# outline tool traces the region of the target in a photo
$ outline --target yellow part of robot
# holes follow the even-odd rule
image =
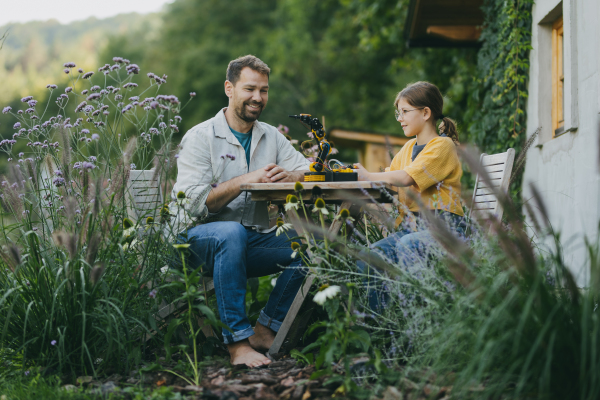
[[[356,172],[355,171],[349,168],[343,168],[335,169],[335,168],[331,171],[335,172],[348,173]]]
[[[304,180],[306,182],[324,182],[326,178],[325,174],[321,175],[305,175]]]

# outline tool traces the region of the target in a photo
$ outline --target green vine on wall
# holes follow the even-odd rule
[[[479,73],[472,91],[471,103],[469,109],[472,114],[469,118],[472,122],[469,127],[470,135],[481,149],[488,153],[502,152],[511,147],[519,151],[525,139],[526,104],[529,63],[529,52],[531,48],[531,10],[534,0],[485,0],[483,7],[485,21],[481,36],[483,44],[478,56],[477,69]]]

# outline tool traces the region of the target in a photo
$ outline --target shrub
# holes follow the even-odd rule
[[[10,139],[4,139],[0,148],[9,158],[10,177],[4,177],[1,184],[2,226],[2,247],[0,265],[0,312],[4,317],[0,324],[0,345],[22,356],[24,366],[30,362],[64,372],[93,374],[111,369],[124,370],[141,357],[145,335],[156,326],[151,315],[161,297],[152,287],[162,279],[160,270],[169,260],[172,246],[161,238],[162,220],[159,210],[149,210],[150,219],[133,221],[128,218],[128,181],[130,170],[155,168],[155,178],[165,194],[169,189],[169,180],[175,149],[170,138],[178,130],[180,102],[176,97],[158,94],[167,77],[148,73],[149,85],[142,89],[138,84],[140,67],[116,56],[114,65],[101,66],[97,72],[78,70],[73,62],[64,64],[69,83],[63,94],[57,94],[57,85],[48,85],[51,95],[48,101],[56,101],[60,114],[49,117],[31,96],[22,99],[24,110],[13,110],[6,106],[2,112],[13,114],[19,120]],[[27,144],[27,152],[12,153],[20,141]]]

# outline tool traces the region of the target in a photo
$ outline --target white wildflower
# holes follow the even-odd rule
[[[329,299],[335,298],[340,291],[341,291],[340,286],[335,285],[331,286],[325,283],[320,289],[318,293],[314,296],[314,300],[317,304],[322,305]]]

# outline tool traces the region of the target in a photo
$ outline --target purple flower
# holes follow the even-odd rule
[[[152,134],[159,134],[159,133],[158,129],[154,128],[150,128],[149,133]]]
[[[135,170],[136,169],[136,165],[133,163],[130,164],[130,169],[133,170]]]
[[[82,111],[87,104],[87,102],[85,101],[83,101],[76,107],[75,112],[79,112]]]
[[[92,71],[90,71],[86,73],[81,77],[84,79],[88,79],[93,76],[94,72]]]
[[[79,73],[83,73],[84,72],[82,68],[79,68],[78,71]]]
[[[89,159],[91,162],[96,162],[97,160],[98,159],[94,156],[90,156]]]
[[[82,128],[81,133],[85,135],[90,133],[91,132],[87,129],[83,129]]]
[[[96,100],[102,97],[101,96],[99,93],[92,93],[85,99],[88,101]]]
[[[17,113],[18,114],[20,115],[23,114],[23,110],[18,110]]]
[[[128,88],[132,87],[130,88],[138,87],[138,84],[130,82],[131,83],[125,83],[127,84],[123,85],[123,88]]]
[[[13,109],[9,106],[5,107],[4,106],[2,113],[5,114],[6,114],[12,110]]]
[[[83,95],[86,95],[89,91],[86,89],[81,92]]]
[[[176,122],[181,122],[182,120],[183,119],[179,116],[175,116],[174,118]]]
[[[70,72],[70,70],[69,69],[65,69],[63,70],[65,74],[69,74]]]
[[[110,64],[105,64],[104,66],[99,68],[98,70],[99,72],[102,71],[106,71],[110,69]]]
[[[130,110],[133,106],[130,104],[126,105],[122,110],[122,112],[123,114]]]
[[[98,91],[102,88],[99,87],[101,86],[95,85],[91,87],[90,90],[91,91],[93,92]]]
[[[73,62],[68,62],[63,65],[66,68],[75,68],[76,66],[77,65]]]
[[[235,156],[231,154],[226,154],[226,157],[232,159],[230,160],[235,160]]]
[[[196,96],[196,92],[190,92],[190,97],[195,97]]]
[[[53,346],[55,346],[57,343],[57,341],[55,340],[53,340],[49,343]]]
[[[55,177],[52,182],[57,187],[59,187],[65,185],[65,179],[61,177]]]
[[[159,128],[164,129],[168,128],[167,127],[166,123],[165,122],[161,122],[159,125]]]
[[[113,57],[113,62],[118,63],[123,63],[124,61],[125,60],[121,57]]]
[[[22,97],[21,102],[25,103],[33,99],[33,96],[27,96],[23,98]]]
[[[81,168],[90,170],[95,168],[96,167],[93,163],[85,161],[81,164]]]
[[[137,64],[131,64],[126,67],[127,74],[137,74],[140,72],[140,68],[139,67]]]
[[[47,87],[47,88],[52,89],[57,89],[57,85],[52,84],[48,84]]]
[[[150,107],[153,109],[156,109],[158,107],[159,103],[157,101],[153,101],[150,103]]]
[[[29,369],[27,372],[26,370],[24,374],[26,375],[24,376],[28,376],[30,373]]]
[[[99,134],[95,133],[96,134],[92,134],[91,139],[95,140],[99,140],[100,137]]]
[[[212,183],[211,186],[212,188],[216,188],[218,185],[218,183]]]
[[[119,69],[121,67],[117,64],[116,64],[110,67],[111,72],[112,71]]]
[[[13,127],[14,129],[18,129],[21,128],[21,124],[22,123],[19,122],[15,123]]]
[[[151,298],[155,299],[158,293],[157,289],[153,289],[153,290],[149,292],[148,296]]]

